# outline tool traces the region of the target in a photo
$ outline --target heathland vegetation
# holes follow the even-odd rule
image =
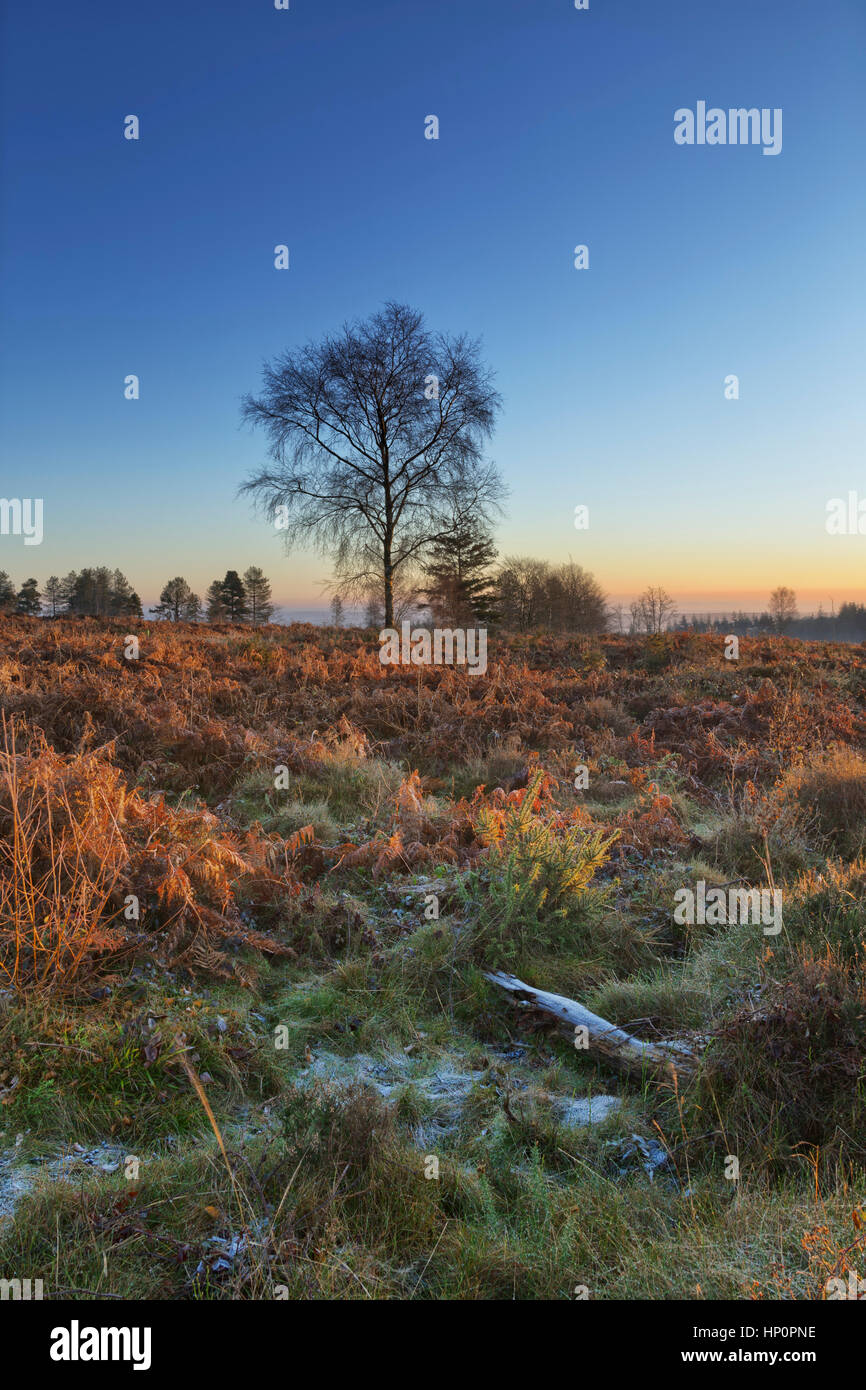
[[[68,1296],[438,1298],[741,1298],[826,1296],[828,1280],[863,1267],[866,1010],[866,662],[857,646],[743,637],[737,661],[726,659],[722,637],[685,633],[568,636],[493,632],[483,679],[453,667],[382,667],[375,630],[138,621],[139,655],[129,660],[126,619],[0,617],[0,1269],[22,1270]],[[626,1067],[487,979],[496,970],[571,999],[647,1044],[676,1043],[669,1066]],[[783,930],[770,936],[754,921],[677,923],[674,894],[697,885],[782,890]]]
[[[621,608],[580,564],[498,554],[493,527],[504,489],[482,452],[500,404],[474,341],[429,333],[419,313],[393,303],[367,321],[271,362],[243,414],[267,436],[269,463],[244,485],[290,545],[313,542],[333,560],[332,626],[277,625],[270,583],[261,568],[230,569],[200,596],[181,574],[167,580],[148,620],[125,575],[101,566],[16,587],[0,574],[0,1271],[25,1271],[56,1296],[184,1298],[821,1298],[866,1267],[866,903],[866,658],[856,639],[864,610],[848,604],[810,644],[791,589],[776,588],[763,615],[689,621],[658,584]],[[403,654],[459,650],[467,628],[485,659],[462,666]],[[436,626],[431,634],[381,633],[404,618]]]

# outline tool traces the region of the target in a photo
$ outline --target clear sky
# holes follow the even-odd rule
[[[37,547],[0,535],[0,566],[19,582],[95,563],[122,567],[147,604],[179,572],[202,594],[212,577],[260,563],[287,609],[316,607],[330,566],[316,553],[283,554],[278,536],[234,494],[264,454],[264,438],[239,427],[239,397],[259,386],[262,361],[397,298],[423,309],[432,327],[480,335],[506,407],[490,449],[512,490],[500,550],[583,562],[615,598],[660,582],[688,609],[730,602],[758,608],[776,583],[796,588],[803,608],[866,596],[865,536],[826,534],[826,501],[856,489],[864,500],[864,151],[866,8],[862,0],[730,0],[722,6],[688,0],[591,0],[588,12],[565,0],[293,0],[287,12],[264,0],[151,0],[146,4],[12,0],[5,6],[2,69],[2,496],[45,498],[45,540]],[[697,105],[783,109],[783,149],[773,157],[757,146],[675,145],[674,111]],[[273,269],[276,244],[290,246],[290,270]],[[140,376],[141,399],[124,400],[126,374]],[[590,530],[574,530],[574,507],[589,505]],[[140,140],[122,138],[127,114],[140,117]],[[575,245],[589,246],[589,270],[573,268]],[[439,116],[440,140],[424,139],[426,115]],[[739,376],[739,400],[724,399],[727,375]]]

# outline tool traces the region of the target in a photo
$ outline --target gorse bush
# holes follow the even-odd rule
[[[653,633],[646,638],[642,665],[648,672],[656,672],[667,668],[673,661],[676,648],[673,637],[665,633]]]
[[[583,906],[587,889],[598,870],[605,864],[618,832],[606,835],[600,830],[589,831],[584,823],[562,825],[563,817],[549,807],[545,810],[546,775],[539,768],[518,800],[502,807],[481,807],[475,823],[476,835],[488,854],[483,868],[471,871],[463,889],[477,915],[472,927],[476,947],[485,951],[490,964],[513,962],[526,955],[532,947],[545,950],[569,939],[571,916]]]

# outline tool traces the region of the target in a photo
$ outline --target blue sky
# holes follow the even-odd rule
[[[0,411],[3,495],[45,498],[45,540],[39,548],[0,536],[0,565],[17,581],[98,562],[122,567],[148,603],[168,577],[182,572],[200,592],[226,569],[262,564],[287,609],[315,607],[330,565],[313,551],[285,557],[278,538],[234,493],[263,455],[263,438],[238,427],[239,397],[257,388],[264,359],[398,298],[423,309],[432,327],[481,335],[505,405],[491,451],[512,489],[500,549],[586,563],[615,598],[661,582],[686,607],[718,606],[724,597],[757,608],[776,582],[796,587],[804,606],[866,596],[865,537],[826,535],[825,503],[856,488],[864,498],[863,269],[866,8],[857,0],[708,4],[594,0],[580,13],[569,0],[295,1],[287,13],[262,0],[74,6],[50,3],[9,5],[4,19],[0,239],[4,333]],[[783,108],[783,152],[767,158],[757,146],[677,147],[674,111],[702,100],[720,107]],[[575,504],[590,506],[590,530],[573,530]],[[289,244],[291,269],[273,269],[275,244]],[[141,140],[123,139],[123,118],[139,115]],[[575,244],[589,245],[590,270],[573,269]],[[124,400],[126,374],[140,376],[141,399]],[[724,378],[739,375],[740,400],[724,400]],[[424,140],[426,115],[439,116],[440,140]]]

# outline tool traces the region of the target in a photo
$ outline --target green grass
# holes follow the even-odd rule
[[[572,751],[550,757],[559,811],[582,804],[600,829],[567,837],[529,818],[513,820],[486,860],[459,870],[443,866],[440,917],[427,921],[419,894],[390,892],[365,871],[334,872],[279,909],[273,924],[297,952],[294,961],[257,962],[254,989],[129,963],[96,996],[0,999],[0,1273],[22,1271],[56,1291],[183,1299],[340,1298],[508,1299],[675,1298],[820,1297],[824,1267],[803,1248],[803,1234],[824,1226],[839,1249],[852,1241],[851,1209],[864,1198],[863,1001],[866,866],[832,857],[844,840],[833,815],[856,800],[851,762],[835,764],[819,827],[795,818],[764,833],[755,815],[696,795],[674,757],[651,771],[695,841],[642,854],[603,844],[611,818],[638,801],[634,786],[616,786],[627,765],[609,742],[592,764],[591,795],[576,799],[570,783]],[[236,824],[286,835],[310,822],[324,846],[389,828],[395,790],[407,768],[343,751],[277,793],[270,768],[245,772],[221,809]],[[626,1077],[575,1048],[553,1023],[526,1017],[483,977],[497,965],[565,994],[643,1037],[697,1036],[704,1059],[692,1083]],[[785,899],[783,934],[770,942],[751,926],[676,928],[671,915],[676,888],[741,876],[763,883],[766,846]],[[472,764],[442,769],[430,806],[442,819],[479,785],[505,786],[526,767],[526,751],[514,745]],[[635,716],[630,702],[598,696],[586,704],[589,729],[627,739]],[[106,1141],[140,1157],[138,1180],[74,1161],[75,1150]],[[620,1104],[602,1124],[576,1129],[564,1121],[565,1101],[613,1096]],[[652,699],[668,699],[670,649],[650,650]],[[26,1173],[30,1189],[4,1217],[3,1182],[9,1171]],[[640,1162],[640,1145],[660,1144],[670,1158],[651,1180]],[[719,697],[731,684],[722,666],[692,679]],[[181,1050],[199,1075],[226,1154],[180,1056]],[[751,1015],[787,1008],[770,1040]],[[738,1182],[723,1175],[730,1153],[742,1162]]]

